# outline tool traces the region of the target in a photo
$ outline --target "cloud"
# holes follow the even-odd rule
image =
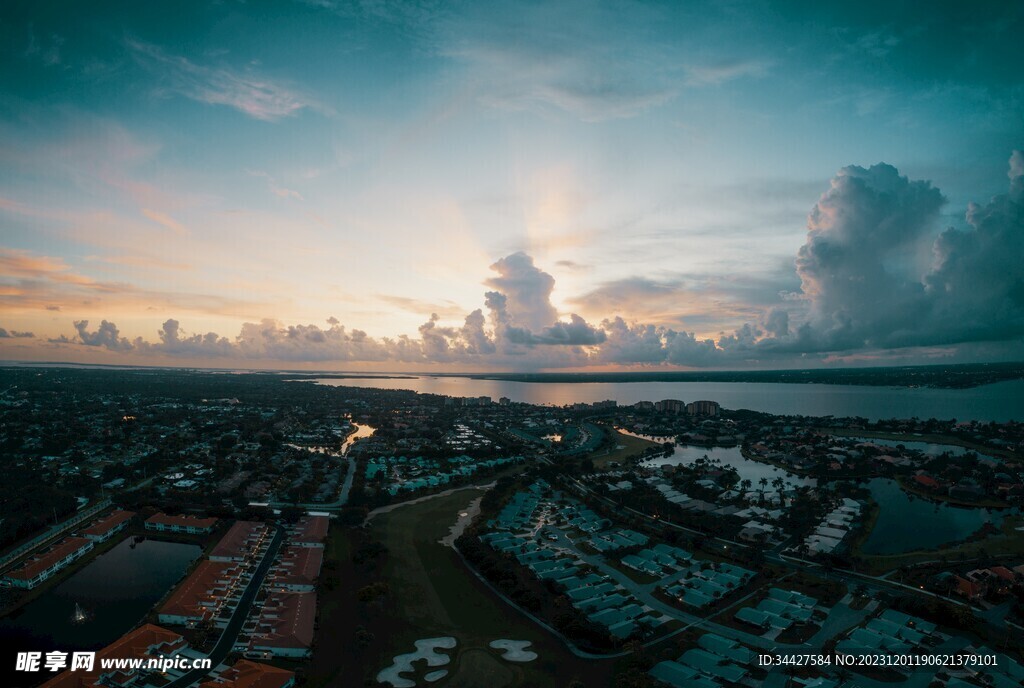
[[[730,60],[701,65],[691,65],[686,68],[689,83],[693,85],[715,85],[749,76],[762,76],[767,73],[770,63],[762,60]]]
[[[439,314],[443,318],[461,318],[465,310],[453,302],[447,301],[443,304],[431,303],[418,299],[388,294],[378,294],[374,297],[381,301],[404,311],[423,314],[427,312]]]
[[[295,115],[305,108],[316,105],[312,100],[292,88],[257,74],[251,68],[245,72],[239,72],[225,66],[208,67],[197,64],[184,57],[168,54],[157,46],[129,38],[127,46],[139,64],[156,76],[159,89],[176,93],[190,99],[207,104],[229,106],[257,120],[272,122]]]
[[[48,67],[61,65],[62,60],[61,49],[65,42],[64,37],[55,33],[50,34],[41,38],[37,36],[34,25],[30,23],[28,27],[28,38],[27,45],[23,53],[23,57],[34,60],[38,60],[44,65]]]
[[[279,198],[303,201],[306,200],[299,192],[279,185],[273,177],[267,172],[255,170],[245,170],[251,176],[263,178],[267,181],[268,188],[273,195]]]
[[[76,335],[50,341],[142,355],[284,361],[379,362],[496,366],[527,369],[598,365],[726,367],[785,360],[831,362],[896,360],[907,355],[956,358],[962,352],[1003,356],[1024,354],[1024,154],[1015,150],[1009,161],[1009,191],[983,204],[971,204],[966,211],[967,231],[937,228],[945,198],[930,182],[910,180],[889,164],[841,169],[809,214],[806,240],[797,253],[794,266],[800,289],[778,293],[750,312],[755,316],[710,338],[676,325],[608,317],[594,325],[575,312],[562,319],[550,299],[556,281],[525,253],[513,253],[493,263],[482,308],[471,311],[458,326],[445,326],[436,311],[418,328],[418,337],[376,338],[329,318],[329,329],[313,325],[285,325],[273,320],[245,323],[233,340],[214,333],[185,334],[176,319],[167,319],[154,342],[124,339],[114,324],[106,320],[93,332],[84,320],[74,321]],[[575,301],[627,309],[645,299],[686,299],[688,287],[684,279],[672,281],[636,278],[606,284]],[[69,272],[61,261],[10,252],[0,255],[0,266],[23,272]],[[424,304],[411,300],[400,302],[410,308]],[[697,292],[718,287],[696,284]],[[740,283],[735,293],[752,288]]]
[[[140,309],[183,310],[221,315],[256,311],[256,304],[217,295],[180,292],[166,292],[144,289],[128,283],[95,279],[76,270],[62,258],[36,254],[29,251],[0,247],[0,304],[9,311],[34,311],[38,310],[61,311],[62,307],[90,307],[90,313],[106,308],[122,310],[128,308]],[[188,265],[172,263],[147,256],[114,256],[102,257],[88,256],[86,260],[97,260],[107,263],[143,267],[149,269],[189,269]]]
[[[896,337],[907,327],[913,327],[926,306],[921,278],[923,266],[916,261],[922,240],[927,240],[934,227],[945,200],[939,190],[924,181],[910,181],[890,165],[880,164],[867,169],[855,166],[842,169],[832,181],[831,189],[821,197],[809,216],[807,240],[797,253],[796,270],[801,279],[801,290],[810,305],[804,336],[813,336],[816,348],[839,350]]]
[[[169,230],[179,236],[189,236],[189,230],[172,218],[164,213],[154,210],[142,207],[141,212],[145,217]]]
[[[1010,188],[1008,194],[997,196],[984,205],[971,204],[965,214],[970,231],[946,230],[933,243],[934,267],[923,280],[929,305],[928,340],[932,343],[1008,340],[1024,336],[1024,152],[1014,151],[1009,163]]]
[[[114,323],[103,320],[96,331],[91,333],[88,329],[89,325],[89,320],[81,320],[73,322],[79,340],[83,345],[91,347],[101,347],[113,351],[130,352],[134,347],[130,341],[121,336],[117,327]]]
[[[33,332],[24,331],[8,330],[0,326],[0,339],[21,338],[34,338],[35,336]]]
[[[532,257],[523,252],[517,252],[501,259],[491,265],[491,269],[497,272],[499,276],[486,279],[485,284],[505,296],[502,307],[514,323],[530,329],[538,330],[551,325],[557,320],[557,312],[551,303],[550,298],[555,282],[553,277],[535,266]]]

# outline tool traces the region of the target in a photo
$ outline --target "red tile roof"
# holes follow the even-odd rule
[[[270,580],[274,583],[297,584],[305,584],[312,585],[318,578],[322,565],[325,550],[319,548],[290,546],[286,548],[272,570]]]
[[[991,573],[1000,578],[1013,583],[1016,579],[1016,577],[1012,571],[1003,566],[995,566],[988,569]]]
[[[918,483],[923,486],[933,489],[940,487],[940,483],[932,477],[925,475],[916,475],[914,479]]]
[[[123,523],[131,519],[136,514],[133,512],[120,510],[116,510],[105,517],[94,522],[88,527],[79,532],[83,535],[90,535],[101,536]]]
[[[218,519],[212,517],[204,518],[186,515],[172,516],[162,513],[158,513],[146,519],[146,523],[158,524],[162,524],[166,526],[172,526],[176,525],[181,528],[191,527],[199,529],[207,529],[211,528],[216,524]]]
[[[956,579],[957,587],[957,591],[969,599],[972,599],[981,595],[982,590],[980,585],[957,575]]]
[[[141,658],[162,655],[171,655],[182,650],[187,644],[180,634],[152,624],[146,624],[121,637],[106,647],[97,652],[93,671],[77,670],[73,671],[65,670],[45,683],[39,688],[93,688],[99,686],[97,682],[101,674],[101,659]]]
[[[222,587],[226,582],[234,578],[235,564],[228,562],[214,562],[204,559],[161,607],[158,613],[187,617],[201,617],[210,612],[204,610],[215,605],[217,593],[213,592],[216,588]]]
[[[60,541],[45,552],[26,562],[19,568],[9,572],[4,576],[24,580],[32,580],[40,573],[49,568],[58,561],[86,546],[92,545],[92,540],[78,537],[68,537]]]
[[[256,632],[250,646],[260,647],[307,648],[313,643],[314,624],[316,613],[317,597],[315,592],[298,593],[274,592],[269,595],[261,612]]]
[[[220,540],[210,553],[210,557],[221,557],[239,559],[245,558],[251,552],[254,539],[266,532],[266,526],[263,522],[243,521],[237,521]]]
[[[269,665],[249,661],[244,659],[237,662],[214,679],[200,684],[200,688],[281,688],[289,683],[294,677],[294,673],[290,671]]]
[[[330,519],[326,516],[305,516],[297,522],[295,534],[291,538],[293,542],[314,543],[322,543],[326,538],[329,526]]]

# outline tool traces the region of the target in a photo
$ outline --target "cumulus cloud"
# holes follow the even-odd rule
[[[832,181],[831,189],[821,197],[809,216],[807,242],[797,251],[796,270],[801,279],[801,290],[811,305],[802,335],[814,338],[809,344],[820,349],[843,349],[897,338],[922,315],[924,291],[920,265],[915,264],[917,243],[933,229],[945,198],[929,182],[909,180],[890,165],[880,164],[867,169],[855,166],[843,168]],[[907,314],[914,314],[915,319],[908,321]]]
[[[73,323],[80,342],[85,346],[100,347],[113,351],[129,351],[134,348],[132,342],[121,336],[119,330],[114,323],[103,320],[95,332],[89,332],[89,320],[80,320]]]
[[[0,326],[0,339],[32,338],[36,337],[33,332],[25,331],[8,330]]]
[[[971,204],[966,212],[967,232],[950,228],[935,236],[938,213],[944,202],[941,193],[927,182],[909,180],[887,165],[843,168],[808,217],[808,239],[798,252],[796,267],[802,281],[800,296],[808,306],[802,322],[793,331],[788,320],[765,321],[770,335],[760,343],[765,350],[814,352],[843,351],[866,347],[883,349],[1019,339],[1024,333],[1024,181],[1024,166],[1019,150],[1010,158],[1010,190],[983,205]]]
[[[506,297],[503,306],[512,320],[518,325],[535,330],[552,325],[557,319],[557,313],[550,300],[555,281],[551,275],[536,267],[532,257],[523,252],[518,252],[500,259],[489,267],[499,275],[486,280],[485,284]]]
[[[1024,341],[1024,153],[1015,150],[1009,162],[1009,192],[966,209],[967,229],[938,231],[939,212],[946,200],[929,182],[909,180],[890,165],[842,168],[809,214],[807,238],[794,259],[800,289],[776,294],[775,306],[763,301],[754,317],[712,339],[674,324],[628,321],[619,314],[593,325],[577,313],[561,319],[550,298],[556,281],[523,252],[508,255],[491,265],[495,275],[485,281],[484,308],[473,310],[456,324],[434,312],[418,329],[418,337],[376,338],[329,318],[327,329],[316,325],[285,325],[272,320],[244,324],[233,340],[214,333],[185,333],[176,319],[166,320],[153,342],[123,338],[115,324],[104,320],[94,332],[85,319],[74,323],[76,335],[49,341],[126,352],[195,358],[231,358],[297,361],[437,363],[499,365],[521,368],[600,365],[726,366],[812,353],[830,361],[862,352],[909,351],[959,344],[979,350],[1003,342],[1020,352]],[[576,301],[624,307],[642,298],[685,298],[684,285],[637,278],[615,283],[625,295],[617,302],[613,285],[605,285]],[[22,336],[0,329],[0,338]]]

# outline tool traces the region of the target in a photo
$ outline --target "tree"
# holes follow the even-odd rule
[[[286,506],[281,509],[281,515],[280,513],[281,520],[287,523],[292,524],[296,523],[305,513],[305,509],[297,506]]]

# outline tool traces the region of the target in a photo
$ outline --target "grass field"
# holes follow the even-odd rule
[[[455,551],[438,543],[456,519],[458,513],[482,493],[476,490],[465,490],[378,515],[370,525],[368,535],[382,543],[389,550],[381,567],[371,574],[351,564],[352,538],[362,536],[357,531],[337,530],[331,540],[329,558],[338,560],[341,585],[326,594],[322,603],[317,644],[309,673],[309,686],[377,685],[373,677],[390,663],[394,655],[414,651],[414,640],[440,636],[454,636],[459,645],[450,653],[454,661],[446,667],[450,673],[438,686],[531,686],[560,688],[577,678],[588,686],[608,686],[614,662],[577,659],[560,641],[504,603],[467,570]],[[529,640],[540,658],[528,664],[509,664],[487,645],[498,638]],[[386,582],[390,591],[380,602],[366,603],[355,601],[355,589],[376,580]],[[375,637],[359,651],[352,640],[355,627],[362,626]],[[427,672],[419,662],[415,679]]]
[[[624,463],[628,459],[639,455],[647,448],[661,446],[656,443],[640,438],[627,435],[605,428],[605,431],[611,433],[611,437],[614,444],[609,448],[603,449],[589,455],[597,470],[608,470],[612,462]]]
[[[1018,458],[1012,451],[991,447],[966,440],[957,437],[937,434],[929,434],[911,435],[887,432],[864,430],[856,430],[841,428],[815,428],[818,432],[844,437],[862,437],[872,439],[882,439],[896,441],[907,441],[959,446],[983,454],[1005,458]]]

